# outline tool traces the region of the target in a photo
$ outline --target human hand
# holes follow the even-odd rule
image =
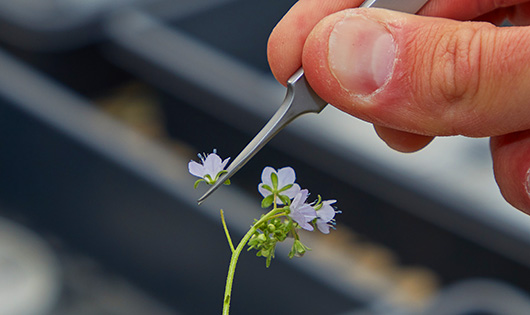
[[[412,152],[423,148],[436,136],[461,135],[472,137],[490,137],[495,176],[503,196],[515,207],[530,214],[530,27],[495,27],[507,17],[514,25],[530,25],[530,1],[516,0],[493,1],[489,0],[432,0],[423,7],[418,16],[377,9],[350,9],[360,5],[363,0],[300,0],[281,20],[270,36],[267,55],[273,74],[283,84],[302,64],[307,79],[315,91],[325,100],[339,109],[374,124],[377,133],[390,147],[403,152]],[[484,21],[488,22],[461,22],[461,20]]]

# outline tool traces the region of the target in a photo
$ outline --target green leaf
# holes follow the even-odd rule
[[[271,173],[271,179],[273,187],[273,190],[276,191],[278,190],[278,177],[276,173]]]
[[[203,179],[201,179],[197,180],[194,184],[194,189],[196,189],[198,187],[199,183],[203,182],[207,182]]]
[[[261,207],[263,208],[267,208],[271,206],[272,204],[274,199],[274,195],[270,195],[266,197],[262,200]]]
[[[224,185],[230,185],[231,183],[230,179],[227,179],[224,183]]]

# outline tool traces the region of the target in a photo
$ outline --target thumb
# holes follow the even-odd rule
[[[303,65],[307,79],[318,94],[331,104],[357,117],[385,127],[428,136],[442,135],[493,136],[530,128],[530,27],[499,27],[483,22],[459,22],[445,19],[412,15],[378,9],[349,9],[326,17],[315,27],[306,40],[303,53]]]

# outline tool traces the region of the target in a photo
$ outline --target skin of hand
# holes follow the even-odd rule
[[[358,9],[363,0],[299,0],[278,24],[269,38],[268,57],[271,69],[278,81],[284,83],[302,65],[307,79],[315,91],[326,101],[345,112],[374,124],[377,133],[390,147],[403,152],[412,152],[423,148],[436,136],[462,135],[472,137],[491,137],[491,149],[496,180],[505,199],[518,209],[530,214],[530,26],[530,1],[514,0],[431,0],[415,15],[379,9]],[[506,19],[516,26],[510,27],[497,27]]]

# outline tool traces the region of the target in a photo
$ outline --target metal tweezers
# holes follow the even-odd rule
[[[281,130],[296,118],[305,113],[320,113],[326,107],[327,103],[316,94],[308,83],[305,77],[303,68],[300,68],[295,74],[291,76],[287,82],[287,91],[285,99],[278,110],[264,127],[233,161],[228,167],[225,174],[222,175],[217,182],[210,187],[202,197],[198,199],[199,205],[210,195],[225,182],[229,179],[240,169],[267,143]],[[368,8],[380,8],[409,13],[414,14],[429,0],[367,0],[359,7]]]

